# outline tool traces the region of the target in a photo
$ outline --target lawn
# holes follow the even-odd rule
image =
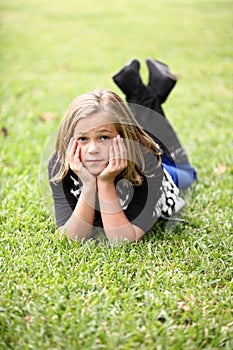
[[[94,1],[56,0],[1,0],[1,9],[1,107],[0,132],[1,254],[0,348],[16,350],[37,349],[43,350],[104,349],[108,350],[165,349],[228,349],[233,349],[232,254],[233,141],[232,102],[232,21],[233,1],[159,0],[155,1],[133,0]],[[70,101],[79,94],[98,87],[109,88],[123,96],[110,77],[133,57],[140,59],[142,76],[146,83],[148,76],[144,61],[148,56],[167,62],[180,79],[164,106],[166,113],[182,140],[198,173],[198,183],[188,194],[188,205],[184,215],[188,223],[179,225],[171,229],[159,227],[138,243],[110,246],[102,244],[70,242],[58,237],[51,208],[51,201],[46,179],[46,164],[59,123]]]

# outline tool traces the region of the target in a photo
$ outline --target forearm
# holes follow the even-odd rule
[[[64,226],[60,227],[60,232],[66,234],[68,238],[73,239],[75,236],[78,240],[87,239],[91,237],[93,227],[95,208],[96,188],[91,187],[89,188],[83,188],[83,189],[76,206],[71,216],[67,221]]]
[[[142,237],[144,233],[141,229],[135,226],[130,223],[121,207],[116,190],[114,183],[104,183],[98,182],[98,191],[100,207],[101,215],[104,229],[106,235],[109,240],[116,241],[122,241],[124,238],[132,242],[136,241]]]

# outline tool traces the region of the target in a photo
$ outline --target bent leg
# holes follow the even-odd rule
[[[161,98],[158,94],[159,89],[153,89],[153,85],[156,83],[155,80],[148,86],[144,85],[141,79],[139,72],[140,66],[138,60],[133,60],[113,77],[114,82],[119,86],[126,96],[126,100],[137,121],[143,128],[159,145],[164,152],[163,165],[174,178],[175,182],[180,189],[188,188],[196,179],[196,172],[191,166],[186,152],[172,126],[166,118],[163,110],[161,106]],[[166,81],[167,77],[160,76],[159,85],[163,84],[163,89],[165,89]],[[168,159],[170,163],[168,165]]]

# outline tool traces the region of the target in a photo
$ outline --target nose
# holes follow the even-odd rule
[[[99,152],[99,147],[96,141],[90,141],[88,149],[88,153],[91,154],[95,154]]]

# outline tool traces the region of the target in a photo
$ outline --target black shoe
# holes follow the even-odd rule
[[[112,77],[113,80],[126,96],[127,99],[137,94],[138,86],[143,84],[141,78],[139,74],[140,64],[138,60],[135,59],[131,61]]]
[[[138,60],[135,59],[131,61],[112,77],[113,80],[126,96],[126,100],[131,106],[131,110],[135,110],[137,104],[138,105],[144,106],[152,109],[165,116],[163,111],[158,97],[150,87],[146,86],[142,81],[139,70],[140,68],[140,64]]]
[[[149,81],[148,86],[151,91],[155,95],[157,95],[161,104],[165,102],[169,94],[174,87],[177,81],[177,80],[176,76],[171,73],[169,69],[168,65],[165,64],[159,61],[154,59],[148,58],[146,61],[147,66],[149,71]]]

